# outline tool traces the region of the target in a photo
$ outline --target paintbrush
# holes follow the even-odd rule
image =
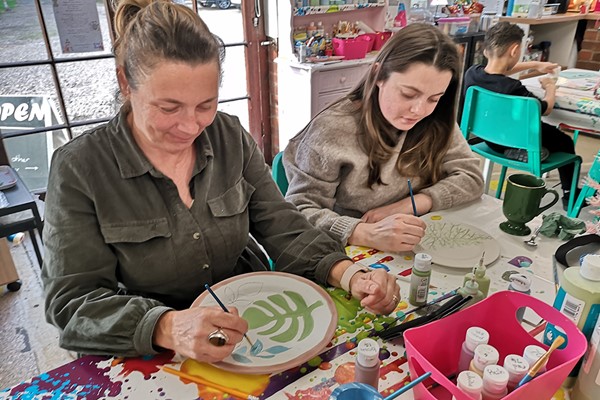
[[[541,368],[546,365],[551,354],[554,350],[564,343],[565,339],[561,336],[558,336],[553,342],[550,347],[535,363],[528,372],[522,379],[517,386],[517,388],[525,384],[533,379],[538,373]]]
[[[412,313],[431,306],[442,301],[455,296],[458,292],[458,289],[455,289],[423,305],[415,307],[403,313],[401,316],[397,317],[386,326],[386,328],[391,326],[408,315]]]
[[[234,396],[238,398],[252,400],[259,400],[259,398],[250,394],[241,391],[236,389],[226,387],[206,380],[200,377],[193,375],[188,374],[172,368],[166,366],[161,367],[164,371],[180,377],[195,383],[201,384],[211,388],[216,389],[224,393]]]
[[[407,180],[408,184],[409,192],[411,200],[413,211],[414,216],[418,216],[418,214],[415,202],[414,197],[413,191],[410,179]]]
[[[205,288],[212,296],[219,305],[223,310],[224,312],[229,313],[231,312],[227,309],[227,308],[221,301],[207,283],[206,285],[205,283]],[[251,349],[254,348],[254,345],[245,333],[243,337],[247,340],[251,347]]]
[[[431,372],[427,372],[413,380],[409,383],[383,399],[384,400],[391,400],[406,392],[411,389],[418,384],[429,377],[431,374]]]

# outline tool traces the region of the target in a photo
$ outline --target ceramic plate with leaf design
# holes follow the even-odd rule
[[[415,253],[423,252],[431,255],[433,263],[443,266],[455,268],[472,268],[478,263],[485,249],[484,265],[488,265],[497,259],[500,254],[500,245],[495,239],[485,232],[473,226],[443,218],[439,220],[426,220],[427,226],[425,235],[419,244],[414,248]]]
[[[240,341],[230,356],[215,365],[223,369],[242,373],[255,374],[276,373],[300,365],[320,353],[332,338],[337,324],[337,312],[331,298],[323,288],[304,278],[291,274],[279,272],[255,272],[232,277],[210,287],[227,307],[237,307],[239,313],[249,324],[248,338],[255,344],[251,347],[246,340]],[[217,306],[216,301],[205,291],[193,304],[200,306]]]

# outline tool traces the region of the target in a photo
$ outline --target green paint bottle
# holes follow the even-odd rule
[[[463,285],[469,281],[473,279],[478,283],[478,288],[482,293],[484,297],[487,297],[489,291],[490,285],[490,278],[486,274],[486,267],[483,263],[479,263],[473,270],[473,271],[466,274],[464,278]]]
[[[422,253],[418,253],[415,255],[414,264],[412,270],[409,294],[409,303],[414,306],[420,306],[426,304],[428,295],[430,278],[431,276],[431,269],[432,257],[428,254]]]

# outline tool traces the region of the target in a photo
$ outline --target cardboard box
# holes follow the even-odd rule
[[[0,238],[0,285],[3,285],[17,281],[19,278],[11,255],[9,246],[6,238]]]

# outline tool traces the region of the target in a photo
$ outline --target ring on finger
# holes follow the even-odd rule
[[[392,302],[396,305],[399,303],[400,299],[397,295],[394,294],[392,298]]]
[[[208,341],[213,345],[219,347],[223,346],[229,342],[229,338],[227,334],[220,328],[212,332],[208,335]]]

